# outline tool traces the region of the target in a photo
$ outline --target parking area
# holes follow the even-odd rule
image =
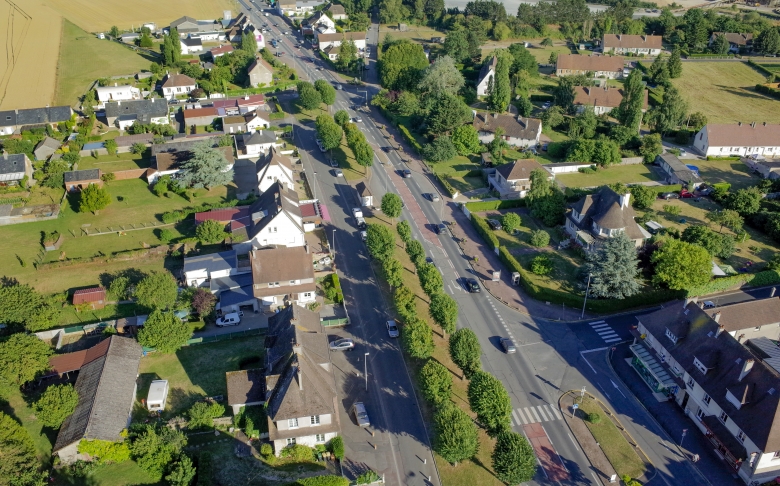
[[[256,313],[250,310],[245,310],[240,322],[238,325],[221,327],[211,324],[207,325],[205,329],[193,335],[193,337],[202,337],[213,336],[241,331],[251,330],[268,327],[268,318],[274,313],[265,313],[261,311]]]

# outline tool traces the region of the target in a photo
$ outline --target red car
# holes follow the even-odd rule
[[[693,198],[695,197],[694,194],[688,191],[683,189],[680,193],[680,198]]]

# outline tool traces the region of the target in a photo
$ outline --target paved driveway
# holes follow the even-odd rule
[[[255,313],[246,310],[239,325],[235,326],[218,327],[213,324],[208,324],[204,330],[196,333],[192,336],[195,338],[213,336],[243,331],[254,330],[260,328],[268,328],[268,317],[273,314],[264,314],[263,312]]]

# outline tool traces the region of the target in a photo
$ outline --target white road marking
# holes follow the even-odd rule
[[[543,418],[544,421],[550,421],[545,413],[544,406],[538,406],[536,407],[539,411],[539,415]]]

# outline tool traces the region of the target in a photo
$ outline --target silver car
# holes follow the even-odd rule
[[[393,320],[387,320],[386,325],[389,337],[394,338],[400,337],[399,336],[399,330],[395,321]]]
[[[358,425],[361,427],[370,427],[370,421],[366,409],[365,405],[361,402],[355,402],[353,405],[352,410]]]
[[[344,338],[346,339],[340,339],[333,341],[329,343],[329,347],[331,351],[339,351],[350,350],[354,349],[355,345],[353,340]]]
[[[508,338],[501,338],[500,342],[502,346],[507,354],[512,354],[516,353],[516,347],[512,340]]]

